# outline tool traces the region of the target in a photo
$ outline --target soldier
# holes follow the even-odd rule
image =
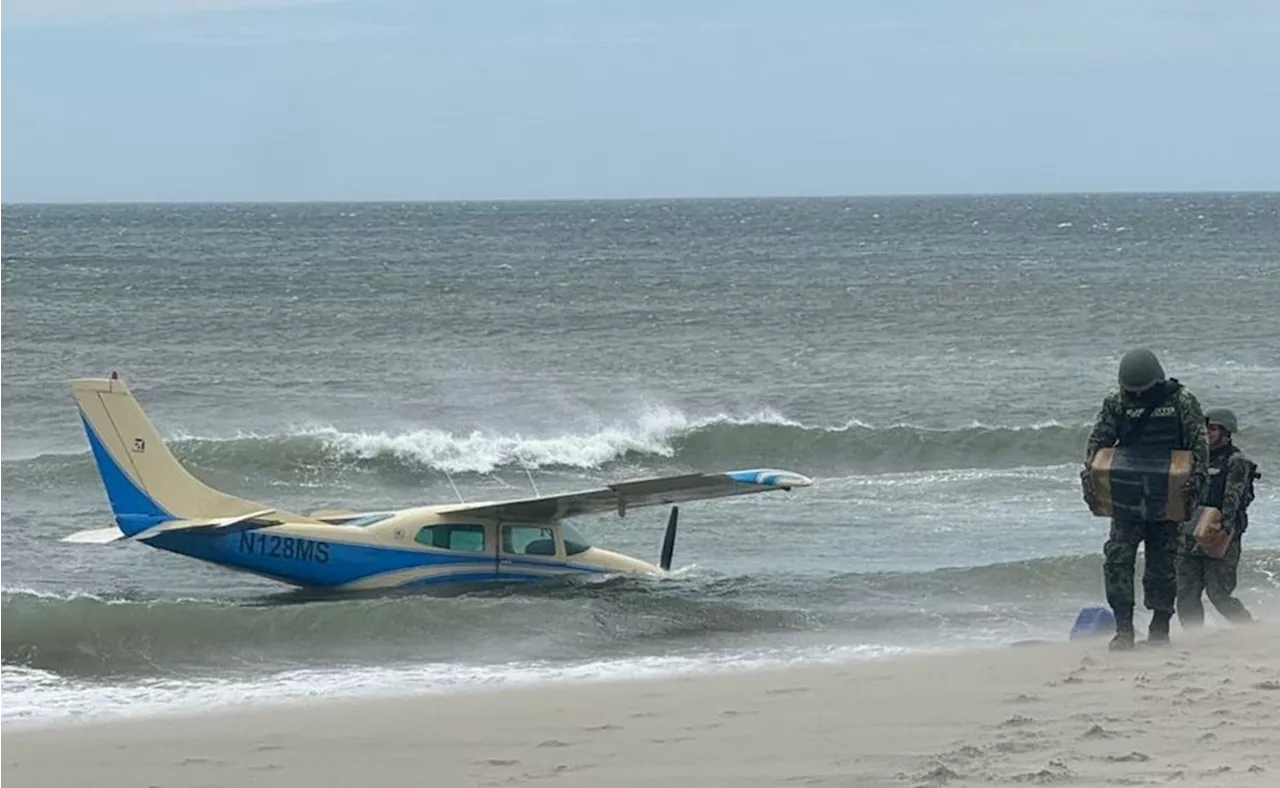
[[[1222,526],[1231,540],[1226,552],[1221,558],[1215,558],[1202,551],[1193,534],[1195,518],[1182,525],[1177,568],[1177,614],[1183,628],[1195,628],[1203,625],[1204,610],[1200,595],[1207,590],[1210,602],[1231,623],[1252,622],[1252,617],[1239,599],[1233,596],[1241,552],[1241,540],[1248,525],[1247,508],[1254,498],[1253,481],[1258,478],[1257,467],[1232,441],[1239,425],[1231,409],[1215,408],[1206,412],[1205,422],[1210,449],[1209,478],[1198,505],[1217,508],[1221,513]]]
[[[1190,511],[1207,479],[1208,448],[1202,410],[1197,398],[1175,379],[1167,379],[1156,355],[1146,348],[1126,352],[1119,363],[1118,390],[1110,391],[1104,399],[1086,448],[1086,471],[1100,448],[1112,446],[1130,446],[1161,450],[1191,450],[1192,459],[1189,477],[1179,492]],[[1145,542],[1144,603],[1153,613],[1148,632],[1148,644],[1168,644],[1169,624],[1175,610],[1176,564],[1179,523],[1166,520],[1141,520],[1128,515],[1112,516],[1109,538],[1104,545],[1104,580],[1107,599],[1114,615],[1116,632],[1109,646],[1113,650],[1128,650],[1134,647],[1133,609],[1135,604],[1134,581],[1137,546]]]

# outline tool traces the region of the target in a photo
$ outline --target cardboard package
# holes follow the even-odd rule
[[[1202,507],[1193,532],[1194,537],[1201,550],[1212,558],[1223,558],[1231,542],[1231,536],[1229,532],[1222,528],[1221,511],[1215,507]]]
[[[1085,494],[1094,515],[1140,520],[1185,522],[1190,516],[1188,503],[1180,492],[1190,476],[1192,454],[1190,450],[1154,451],[1140,447],[1106,447],[1098,451],[1088,469]]]

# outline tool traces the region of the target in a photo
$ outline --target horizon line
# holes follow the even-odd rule
[[[1164,189],[1160,190],[1102,189],[1097,190],[904,192],[829,194],[785,194],[609,197],[498,197],[476,198],[362,198],[352,199],[330,198],[305,199],[299,198],[259,199],[107,199],[73,200],[0,200],[0,208],[12,206],[130,206],[153,205],[278,205],[429,204],[477,204],[597,202],[675,202],[808,200],[957,198],[1006,197],[1093,196],[1280,195],[1280,189],[1247,188],[1243,189]]]

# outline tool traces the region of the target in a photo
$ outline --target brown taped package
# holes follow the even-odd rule
[[[1231,542],[1231,534],[1222,527],[1220,509],[1213,507],[1203,507],[1194,529],[1193,534],[1198,546],[1204,553],[1213,558],[1223,558]]]
[[[1186,450],[1177,450],[1153,455],[1149,452],[1136,451],[1128,447],[1109,447],[1098,450],[1082,480],[1085,486],[1085,496],[1094,515],[1113,516],[1155,521],[1160,520],[1183,522],[1189,518],[1188,503],[1180,492],[1190,476],[1192,453]]]

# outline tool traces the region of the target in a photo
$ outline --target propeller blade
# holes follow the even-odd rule
[[[677,528],[678,514],[679,510],[677,506],[673,506],[669,517],[663,543],[660,561],[660,568],[664,571],[668,571],[670,568]]]

